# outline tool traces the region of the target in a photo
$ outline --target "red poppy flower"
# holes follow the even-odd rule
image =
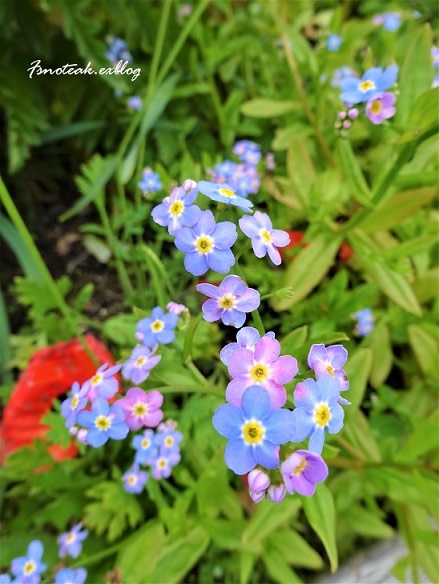
[[[2,463],[8,454],[26,445],[31,445],[34,438],[43,438],[49,428],[40,422],[46,412],[50,410],[54,399],[70,390],[72,383],[76,381],[81,384],[93,375],[100,364],[107,363],[111,366],[115,364],[115,360],[103,343],[99,341],[90,333],[85,336],[87,344],[99,363],[96,364],[77,339],[72,340],[38,350],[32,357],[26,370],[21,374],[4,411],[3,419],[0,425],[0,459]],[[76,456],[77,446],[72,442],[66,449],[54,444],[48,448],[54,459],[58,461]]]
[[[294,248],[297,246],[304,247],[307,245],[301,243],[305,235],[303,232],[292,230],[286,230],[290,237],[290,243],[286,246],[282,248],[279,248],[279,252],[283,261],[287,258],[289,258],[291,262],[294,258],[290,252],[286,251]]]

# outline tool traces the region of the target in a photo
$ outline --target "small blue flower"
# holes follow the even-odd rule
[[[240,157],[241,161],[247,164],[253,165],[257,164],[261,157],[261,150],[260,146],[256,143],[249,140],[241,140],[236,143],[233,147],[233,153]]]
[[[368,336],[374,328],[374,317],[372,312],[370,308],[365,308],[353,314],[352,317],[357,320],[356,329],[357,334],[361,336]]]
[[[83,411],[79,413],[77,420],[78,424],[89,429],[87,435],[87,443],[94,447],[99,447],[106,443],[110,438],[116,440],[121,440],[125,438],[129,432],[129,428],[125,421],[125,413],[116,405],[110,406],[105,398],[98,397],[93,400],[91,411]]]
[[[180,449],[180,444],[183,439],[183,435],[178,431],[172,428],[167,428],[160,431],[156,433],[155,440],[155,444],[159,447],[161,452],[167,454],[175,453],[179,453]]]
[[[64,568],[59,570],[55,576],[54,584],[84,584],[87,576],[87,571],[83,568],[79,568],[75,570],[68,568]]]
[[[395,65],[386,68],[385,70],[379,67],[372,68],[365,72],[361,79],[354,77],[347,77],[340,81],[340,87],[342,91],[340,97],[345,103],[355,104],[368,101],[377,97],[396,82],[398,71],[398,67]]]
[[[225,464],[238,475],[242,475],[251,471],[258,464],[265,468],[273,469],[279,466],[279,446],[291,440],[293,432],[293,420],[291,411],[282,409],[271,410],[271,402],[267,391],[259,386],[249,386],[243,394],[240,408],[229,403],[218,407],[213,417],[213,424],[218,433],[230,440],[225,449]]]
[[[246,313],[256,310],[260,304],[260,295],[258,291],[252,288],[248,288],[242,279],[234,275],[230,275],[223,280],[218,287],[208,283],[196,285],[196,290],[201,293],[207,295],[210,299],[203,303],[202,308],[204,319],[209,322],[214,322],[221,319],[224,324],[233,326],[239,328],[244,324],[246,317]]]
[[[133,350],[129,359],[122,365],[122,374],[125,379],[128,379],[137,385],[148,379],[151,369],[153,368],[162,360],[160,355],[153,355],[157,349],[157,346],[150,351],[145,345],[138,345]]]
[[[394,32],[400,27],[401,23],[400,17],[398,12],[388,12],[390,13],[385,13],[383,16],[383,28],[387,30],[387,31]]]
[[[127,103],[128,107],[133,110],[138,111],[142,109],[142,100],[140,96],[135,95],[128,98]]]
[[[41,562],[41,561],[44,550],[43,544],[38,540],[33,540],[28,547],[26,556],[13,559],[11,565],[11,572],[16,578],[15,582],[19,582],[21,584],[38,584],[40,581],[40,574],[46,570],[47,565]]]
[[[213,215],[211,211],[204,211],[196,225],[191,228],[182,227],[176,234],[175,243],[176,247],[185,254],[184,265],[187,271],[195,276],[199,276],[207,272],[209,268],[219,273],[228,273],[231,267],[235,262],[234,256],[230,248],[235,242],[237,238],[237,233],[235,225],[230,222],[221,222],[216,225]]]
[[[136,450],[135,461],[136,463],[153,465],[156,458],[158,454],[158,449],[155,442],[155,435],[152,429],[146,429],[142,434],[134,436],[132,443]]]
[[[290,238],[287,232],[272,228],[272,222],[267,214],[256,211],[254,216],[244,216],[239,221],[239,225],[244,234],[251,239],[252,247],[256,257],[261,258],[268,254],[272,262],[276,265],[281,265],[281,257],[277,248],[287,246],[290,242]]]
[[[65,427],[68,428],[72,427],[76,420],[78,414],[86,405],[88,400],[87,397],[87,390],[81,387],[78,382],[74,382],[71,389],[71,397],[63,401],[61,405],[61,411],[62,415],[66,418]]]
[[[328,38],[326,42],[327,49],[332,52],[337,52],[342,44],[342,40],[340,36],[336,34],[331,34]]]
[[[358,74],[350,68],[346,66],[342,66],[334,71],[330,83],[332,87],[339,87],[342,80],[349,77],[353,77],[358,78]]]
[[[173,467],[179,463],[181,459],[180,454],[175,452],[171,453],[166,452],[161,449],[158,454],[154,462],[152,470],[153,477],[157,479],[168,478],[171,474]]]
[[[322,452],[326,431],[332,434],[338,433],[343,426],[344,412],[338,401],[340,394],[340,386],[338,380],[325,372],[317,381],[309,378],[302,382],[297,384],[294,394],[294,400],[296,408],[292,411],[294,431],[291,440],[295,442],[300,442],[310,437],[308,449],[319,454]]]
[[[88,536],[88,530],[81,530],[82,526],[81,522],[77,524],[69,531],[61,534],[58,539],[58,543],[60,544],[59,555],[62,558],[67,556],[71,556],[73,558],[77,558],[81,552],[84,539]]]
[[[119,38],[115,37],[116,38],[109,39],[109,47],[107,52],[105,55],[115,66],[120,59],[130,62],[132,61],[132,56],[128,51],[126,42]]]
[[[144,486],[148,480],[149,476],[147,472],[139,470],[139,463],[134,463],[132,467],[122,476],[123,486],[126,491],[134,494],[138,494],[142,492]]]
[[[153,208],[151,213],[153,220],[159,225],[168,227],[168,232],[174,236],[181,227],[193,227],[199,220],[202,212],[198,206],[193,204],[198,194],[198,187],[194,188],[187,193],[183,187],[178,187],[173,189],[171,195],[163,200],[162,203]]]
[[[250,213],[253,206],[253,203],[238,195],[236,193],[227,183],[223,184],[217,184],[206,181],[199,181],[198,186],[199,192],[212,200],[229,205],[238,206],[242,211]]]
[[[157,192],[163,189],[162,184],[158,173],[153,172],[151,168],[148,167],[143,170],[142,176],[138,186],[144,194]]]
[[[178,323],[178,315],[171,313],[164,313],[161,307],[155,307],[152,312],[150,317],[142,319],[137,323],[137,329],[136,338],[142,342],[146,347],[151,348],[158,344],[169,344],[175,340],[175,334],[174,330]]]

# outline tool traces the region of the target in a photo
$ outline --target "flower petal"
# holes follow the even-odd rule
[[[232,440],[226,445],[225,452],[225,459],[226,465],[238,475],[242,475],[248,473],[256,466],[256,462],[252,447],[245,444],[243,440],[240,438]]]
[[[269,363],[276,360],[279,357],[281,348],[280,343],[276,340],[269,337],[263,336],[257,343],[255,347],[254,358],[256,362]]]
[[[268,418],[263,422],[266,429],[266,439],[275,444],[284,444],[292,440],[294,425],[294,421],[293,412],[285,409],[276,409],[271,412]]]
[[[254,456],[258,464],[266,468],[271,469],[277,468],[279,465],[279,445],[272,443],[265,439],[261,444],[256,445],[254,448]]]
[[[256,385],[251,386],[246,388],[242,396],[241,405],[245,418],[250,419],[263,420],[269,416],[271,408],[270,398],[267,390]]]
[[[229,404],[222,405],[217,408],[214,414],[212,422],[214,427],[218,433],[227,438],[230,439],[238,438],[241,433],[241,427],[243,423],[243,415],[241,409],[238,407],[229,403]]]

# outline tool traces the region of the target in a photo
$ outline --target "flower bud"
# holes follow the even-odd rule
[[[285,484],[281,483],[276,485],[272,483],[268,489],[266,495],[268,500],[274,503],[279,503],[285,498],[286,492]]]
[[[87,440],[88,430],[84,429],[80,429],[77,433],[77,440],[84,444],[87,444]]]
[[[258,493],[256,493],[250,489],[249,492],[250,497],[255,504],[259,503],[261,501],[265,498],[265,490]]]
[[[343,128],[345,129],[349,129],[351,126],[352,125],[350,121],[344,121],[343,124]]]
[[[186,193],[193,189],[197,186],[197,183],[191,179],[187,179],[183,182],[182,186]]]
[[[249,473],[248,477],[248,481],[249,489],[255,493],[260,493],[268,488],[271,482],[269,476],[265,472],[260,469],[255,468]]]
[[[348,111],[348,117],[353,120],[357,118],[359,114],[359,112],[357,108],[353,108]]]
[[[135,339],[141,342],[143,339],[144,338],[144,334],[140,332],[136,332],[134,335]]]
[[[72,436],[76,436],[78,432],[79,428],[76,426],[74,425],[69,428],[69,434]]]
[[[347,114],[346,113],[345,111],[341,111],[338,113],[338,117],[340,120],[344,120],[345,119]]]

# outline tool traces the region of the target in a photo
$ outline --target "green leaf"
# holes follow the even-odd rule
[[[302,581],[294,571],[289,566],[282,555],[278,550],[267,547],[264,552],[262,558],[268,573],[274,580],[280,584],[286,584],[284,583],[292,584],[301,583]]]
[[[364,206],[370,207],[372,204],[371,199],[372,195],[364,177],[358,162],[358,158],[353,151],[350,142],[346,139],[339,139],[337,145],[339,156],[344,173],[351,185],[354,199]]]
[[[398,144],[404,143],[418,138],[423,132],[436,125],[438,121],[438,109],[437,105],[439,100],[439,88],[436,87],[425,92],[419,97],[413,107],[408,123],[408,127],[411,129],[404,133],[396,142]],[[437,180],[437,175],[435,182],[429,184],[436,184]],[[430,173],[432,178],[433,173]]]
[[[243,550],[242,539],[242,534],[247,524],[247,520],[225,520],[219,519],[199,518],[199,523],[207,532],[215,544],[222,549],[231,550]],[[252,547],[251,552],[256,552],[256,550],[253,545]],[[260,550],[262,553],[262,548]]]
[[[255,512],[249,521],[247,526],[243,533],[243,545],[247,547],[258,544],[280,527],[288,523],[289,519],[297,514],[301,504],[299,499],[290,498],[286,498],[281,505],[274,505],[266,500],[261,501],[258,505]]]
[[[414,461],[422,455],[438,447],[438,441],[437,430],[439,426],[439,410],[436,410],[432,415],[425,419],[419,420],[415,418],[415,428],[406,441],[396,454],[396,460],[405,463]]]
[[[373,260],[366,259],[364,254],[361,260],[366,270],[383,293],[405,310],[417,316],[422,316],[422,310],[414,293],[410,285],[400,273],[395,271],[389,267],[382,261],[377,258]]]
[[[104,321],[103,326],[103,334],[117,344],[123,346],[131,347],[133,343],[133,338],[136,328],[136,324],[139,319],[135,314],[124,314],[112,317],[111,317]]]
[[[294,330],[285,336],[281,342],[282,353],[287,354],[294,354],[295,351],[303,346],[308,336],[308,326],[305,325]]]
[[[400,93],[398,99],[398,105],[395,120],[400,125],[404,126],[409,118],[418,97],[430,88],[432,80],[431,53],[432,39],[431,28],[429,24],[425,24],[422,28],[418,28],[411,36],[411,42],[404,52],[405,57],[399,72],[399,82]]]
[[[357,410],[353,415],[346,413],[347,422],[343,429],[343,438],[347,440],[352,446],[365,455],[366,459],[378,462],[381,460],[381,453],[375,438],[369,425],[367,419],[361,410]],[[350,409],[346,407],[347,413]]]
[[[355,534],[357,533],[365,537],[380,538],[389,538],[393,537],[394,533],[393,529],[379,518],[377,515],[369,510],[359,506],[350,506],[349,511],[343,518]]]
[[[314,132],[311,127],[302,123],[298,123],[291,125],[284,128],[278,128],[275,133],[275,137],[272,142],[272,149],[275,151],[280,151],[288,149],[293,141],[298,137],[309,136]]]
[[[315,570],[323,568],[323,561],[319,554],[315,551],[300,534],[291,529],[280,528],[270,535],[268,539],[268,543],[272,548],[277,550],[288,563],[294,566],[299,566]]]
[[[42,283],[45,279],[44,275],[41,273],[24,241],[16,228],[8,218],[0,212],[0,233],[15,255],[25,275],[29,278]]]
[[[41,422],[44,424],[49,426],[46,436],[53,444],[57,444],[64,448],[65,448],[69,445],[71,441],[71,437],[68,430],[65,426],[65,419],[61,414],[49,411],[42,417]]]
[[[391,342],[389,332],[387,325],[380,321],[375,327],[370,336],[370,340],[372,353],[372,368],[370,376],[371,386],[376,387],[384,382],[387,378],[391,370],[393,362],[393,355]]]
[[[346,419],[350,420],[362,403],[367,384],[368,379],[370,375],[372,363],[372,351],[368,348],[359,348],[353,355],[349,357],[344,368],[350,385],[348,392],[343,392],[343,396],[350,401],[352,405],[345,408]]]
[[[300,105],[291,101],[280,101],[268,99],[257,98],[246,102],[241,107],[241,112],[247,116],[261,118],[271,118],[300,110]]]
[[[240,555],[240,584],[247,584],[253,571],[254,565],[257,558],[255,554],[248,552],[242,552]]]
[[[301,497],[304,511],[307,518],[312,528],[318,535],[324,546],[330,561],[331,572],[336,572],[338,564],[338,559],[335,535],[335,510],[333,497],[331,492],[325,484],[321,483],[317,487],[315,494],[311,497]]]
[[[162,550],[157,560],[156,566],[152,573],[145,582],[153,584],[160,582],[166,582],[166,584],[177,584],[182,581],[184,577],[197,562],[203,554],[209,543],[209,538],[205,531],[200,527],[196,527],[186,534],[186,536],[166,545]]]
[[[289,299],[273,299],[272,303],[275,310],[279,311],[286,310],[299,302],[309,294],[323,279],[333,262],[334,258],[341,243],[339,238],[332,236],[318,235],[308,246],[303,248],[293,262],[290,263],[286,271],[283,283],[283,287],[292,287],[295,293],[293,298]]]
[[[204,469],[198,480],[196,490],[196,496],[198,508],[198,515],[201,517],[205,516],[213,518],[218,516],[220,512],[220,508],[218,504],[218,500],[222,500],[228,488],[227,473],[226,467],[223,463],[223,448],[221,447],[211,458],[208,464]]]
[[[90,234],[88,234],[83,237],[82,242],[87,251],[101,263],[103,264],[107,264],[111,257],[111,250],[108,246],[106,242],[102,240],[102,239]]]
[[[397,226],[407,218],[413,216],[418,209],[432,201],[437,193],[436,189],[427,187],[414,190],[407,190],[396,194],[379,206],[365,217],[365,218],[360,224],[361,230],[367,233],[372,233],[392,229]]]
[[[434,335],[426,330],[420,325],[413,324],[408,327],[409,338],[412,349],[421,370],[425,376],[437,380],[439,376],[437,360],[438,350],[438,332]]]
[[[118,555],[117,564],[121,571],[121,577],[124,582],[146,582],[154,569],[160,552],[163,547],[165,536],[163,526],[159,521],[150,521],[125,541],[123,546]]]

